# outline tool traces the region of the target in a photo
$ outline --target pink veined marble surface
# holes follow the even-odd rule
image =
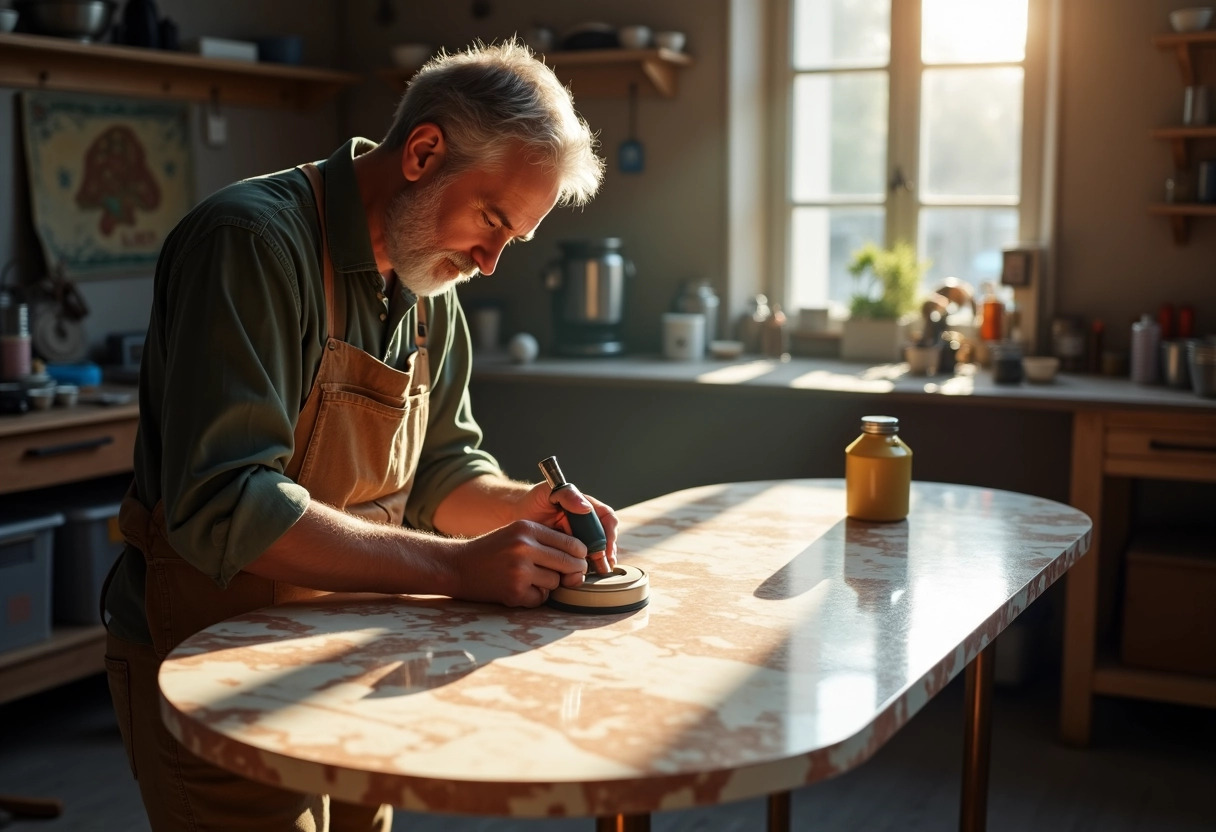
[[[201,757],[251,779],[364,803],[388,803],[414,810],[530,817],[640,813],[731,801],[782,791],[833,776],[865,761],[1089,548],[1091,524],[1087,515],[1056,502],[1004,491],[914,482],[909,520],[886,525],[845,518],[843,480],[799,480],[712,485],[674,493],[620,511],[622,561],[645,568],[651,581],[650,606],[634,613],[587,617],[546,608],[524,610],[420,596],[337,595],[242,615],[192,636],[171,654],[161,669],[162,714],[171,732]]]

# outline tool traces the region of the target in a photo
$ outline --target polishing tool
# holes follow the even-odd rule
[[[640,609],[649,603],[649,584],[647,572],[637,567],[629,565],[617,565],[608,575],[587,573],[583,585],[576,587],[560,586],[552,591],[547,602],[552,607],[567,612],[589,614],[609,614],[631,612]]]
[[[588,573],[594,572],[603,575],[610,574],[611,569],[606,554],[607,539],[602,524],[594,510],[581,514],[572,512],[563,508],[563,511],[570,525],[572,535],[587,546]],[[561,489],[573,488],[573,484],[566,479],[558,463],[556,456],[551,456],[537,463],[551,490],[551,496]]]

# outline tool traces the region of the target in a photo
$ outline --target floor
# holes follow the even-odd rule
[[[989,825],[992,832],[1083,832],[1212,832],[1216,827],[1216,710],[1112,699],[1097,700],[1094,746],[1086,751],[1064,747],[1054,740],[1057,681],[1047,677],[1034,684],[996,688]],[[95,677],[0,707],[0,793],[55,797],[65,803],[64,813],[55,820],[12,820],[6,829],[18,832],[141,832],[148,829],[114,722],[103,677]],[[962,735],[962,680],[956,680],[870,761],[852,773],[797,791],[792,801],[795,830],[864,830],[876,832],[912,832],[956,829]],[[591,832],[594,823],[586,819],[521,822],[397,812],[393,832]],[[764,802],[755,800],[723,806],[655,815],[655,832],[740,832],[764,828]]]

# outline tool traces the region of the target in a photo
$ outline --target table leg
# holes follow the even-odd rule
[[[596,818],[596,832],[650,832],[650,815],[645,813],[640,815],[620,815],[601,817]]]
[[[771,794],[767,800],[767,832],[789,832],[791,820],[791,795],[789,791]]]
[[[964,753],[960,821],[960,832],[984,832],[986,825],[991,731],[991,700],[995,642],[990,642],[967,667],[965,673],[965,711]]]

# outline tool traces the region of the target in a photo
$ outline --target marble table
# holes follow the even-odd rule
[[[794,480],[711,485],[673,493],[620,510],[622,561],[647,569],[651,580],[650,606],[629,614],[585,616],[544,608],[524,610],[420,596],[335,595],[241,615],[191,636],[168,657],[161,670],[162,714],[171,732],[195,754],[254,780],[364,803],[389,803],[409,810],[518,817],[595,816],[600,830],[648,830],[650,813],[768,795],[770,829],[789,825],[789,790],[833,776],[863,763],[965,667],[968,679],[961,827],[982,830],[986,816],[988,711],[994,639],[1087,550],[1092,529],[1087,515],[1055,502],[1005,491],[914,482],[909,520],[888,525],[846,519],[842,480]]]

